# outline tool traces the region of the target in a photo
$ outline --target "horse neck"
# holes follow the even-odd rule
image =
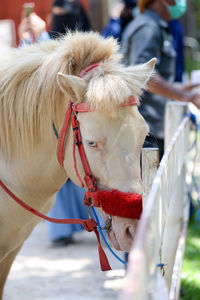
[[[29,190],[35,191],[37,189],[36,193],[39,194],[47,194],[45,193],[51,194],[55,193],[62,185],[66,180],[67,176],[63,168],[60,167],[57,161],[56,154],[56,140],[55,142],[55,146],[47,142],[47,139],[45,139],[45,144],[41,144],[34,152],[33,150],[31,157],[29,157],[7,160],[1,159],[1,163],[0,179],[4,182],[10,187],[19,188],[23,186]]]
[[[0,178],[12,191],[17,193],[19,196],[21,193],[23,198],[22,186],[26,188],[34,195],[40,196],[41,195],[46,195],[50,196],[53,194],[63,185],[67,178],[66,172],[60,166],[57,161],[56,153],[57,143],[57,139],[53,131],[52,122],[47,122],[49,125],[42,129],[38,128],[38,136],[41,136],[38,140],[33,146],[33,148],[30,153],[23,150],[23,155],[20,153],[13,153],[13,157],[6,157],[5,153],[0,153],[0,163],[1,167],[0,172]]]

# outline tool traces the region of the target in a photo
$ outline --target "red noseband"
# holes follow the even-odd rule
[[[108,190],[97,190],[93,192],[86,192],[85,194],[84,203],[89,206],[92,204],[95,207],[101,207],[108,215],[123,217],[135,219],[139,219],[141,215],[142,211],[142,195],[130,193],[124,193],[117,190],[108,191]]]

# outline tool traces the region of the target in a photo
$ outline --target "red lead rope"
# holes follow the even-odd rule
[[[101,245],[100,240],[99,234],[97,229],[97,225],[96,221],[92,218],[88,219],[89,220],[75,219],[58,219],[49,217],[41,213],[21,200],[15,195],[4,185],[2,181],[0,181],[0,185],[9,196],[17,203],[22,207],[33,214],[41,218],[54,223],[61,224],[81,224],[84,228],[86,230],[89,232],[94,231],[95,235],[96,235],[98,243],[99,256],[101,268],[102,272],[103,271],[111,270],[108,260],[104,251]]]

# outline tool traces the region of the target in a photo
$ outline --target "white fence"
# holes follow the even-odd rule
[[[183,117],[185,110],[185,106],[177,103],[170,103],[167,109],[166,138],[167,148],[157,171],[158,157],[157,150],[144,149],[143,156],[143,165],[147,169],[143,169],[144,199],[143,207],[144,208],[132,249],[129,256],[129,265],[127,273],[125,286],[121,294],[121,299],[126,300],[145,300],[154,299],[170,300],[179,298],[180,280],[180,275],[183,256],[189,211],[189,202],[186,196],[185,178],[187,159],[187,155],[189,147],[189,139],[190,121],[188,116]],[[154,178],[150,193],[149,189],[152,182],[152,178]],[[178,123],[182,118],[182,121],[176,130]],[[165,264],[162,267],[157,266]]]

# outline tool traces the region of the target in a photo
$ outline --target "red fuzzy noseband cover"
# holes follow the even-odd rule
[[[94,192],[86,192],[85,195],[85,203],[86,205],[90,205],[92,201],[92,203],[94,207],[100,207],[108,214],[113,215],[111,216],[116,216],[134,219],[139,219],[141,215],[142,211],[142,195],[130,193],[124,193],[117,190],[108,191],[106,190],[100,191],[102,190],[98,190]]]

